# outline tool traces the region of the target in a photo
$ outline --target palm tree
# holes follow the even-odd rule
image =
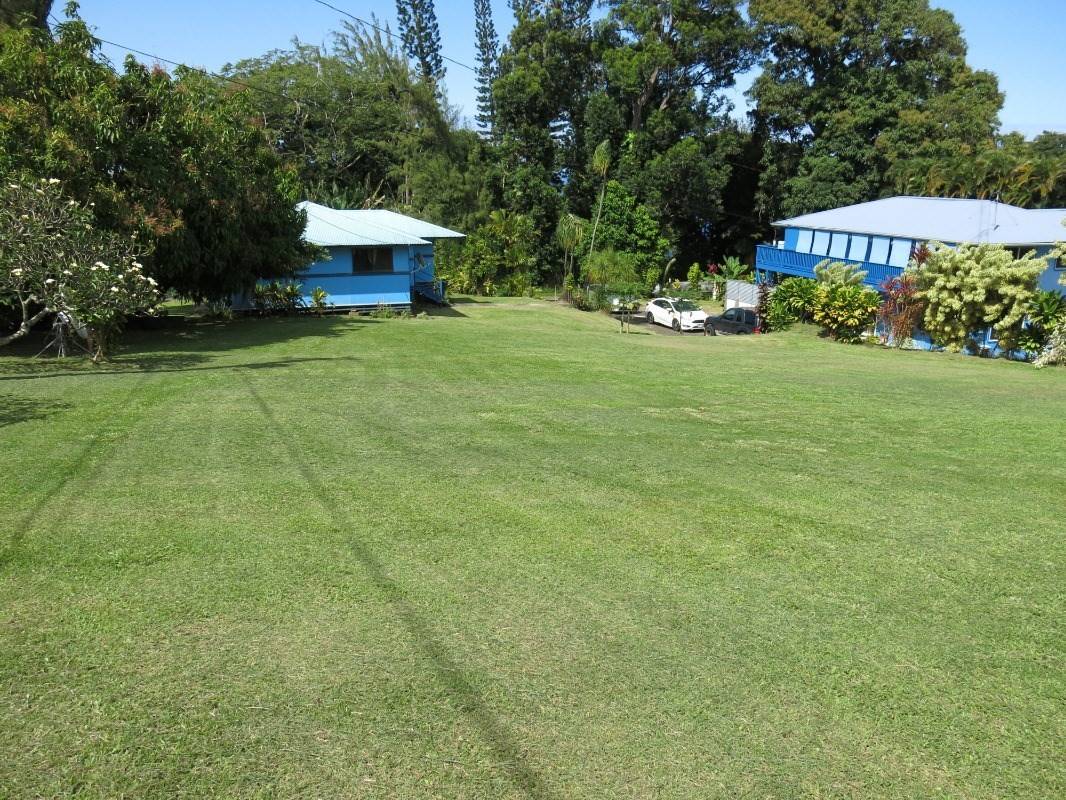
[[[600,178],[601,186],[596,217],[594,223],[590,243],[589,256],[593,253],[598,225],[600,220],[606,187],[606,177],[610,167],[610,144],[608,140],[603,140],[596,148],[593,154],[591,162],[591,172]]]
[[[564,253],[564,284],[567,277],[572,275],[577,250],[581,245],[586,233],[587,221],[571,213],[567,213],[559,219],[555,234],[556,240]]]

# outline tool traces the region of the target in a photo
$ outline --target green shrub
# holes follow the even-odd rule
[[[582,277],[586,284],[607,287],[622,285],[632,285],[638,281],[637,272],[637,259],[634,255],[609,248],[594,253],[585,259],[582,269]]]
[[[648,267],[644,274],[644,280],[642,288],[645,294],[649,296],[654,292],[655,288],[658,284],[661,270],[655,267]]]
[[[328,302],[328,293],[321,287],[315,287],[311,293],[311,307],[316,313],[321,314],[325,312],[332,304]]]
[[[813,320],[822,326],[826,334],[842,342],[853,343],[860,341],[862,333],[873,324],[881,304],[881,298],[878,292],[854,284],[830,282],[817,284],[813,312]]]
[[[1030,252],[1019,258],[1001,245],[981,244],[953,248],[937,245],[917,272],[921,298],[926,302],[923,325],[934,343],[956,352],[973,345],[972,335],[989,327],[994,329],[1003,351],[1015,350],[1023,330],[1023,320],[1031,313],[1038,296],[1037,281],[1048,262]]]
[[[808,321],[812,319],[817,283],[813,280],[797,277],[791,277],[783,280],[776,286],[772,298],[772,304],[779,306],[779,312],[783,318],[790,318],[790,322],[801,321]]]
[[[1034,365],[1038,368],[1055,365],[1066,366],[1066,322],[1061,322],[1049,335],[1042,351],[1034,360]]]
[[[699,263],[693,263],[690,267],[687,274],[687,280],[690,286],[690,289],[699,291],[699,285],[702,279],[702,272]]]

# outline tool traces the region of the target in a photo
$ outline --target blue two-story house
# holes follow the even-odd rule
[[[465,237],[461,233],[388,210],[339,210],[306,201],[297,206],[306,212],[305,241],[326,248],[330,259],[314,262],[296,275],[295,282],[300,284],[305,305],[310,305],[312,291],[319,287],[328,293],[328,302],[337,308],[370,309],[382,306],[405,308],[410,306],[416,294],[438,303],[445,302],[445,286],[435,275],[433,243],[439,239],[457,239]],[[233,298],[234,309],[246,310],[252,307],[250,292]]]
[[[757,246],[755,266],[757,281],[774,283],[786,276],[815,277],[814,266],[826,260],[851,264],[866,272],[865,284],[879,290],[885,280],[903,272],[917,246],[934,242],[950,245],[988,243],[1002,245],[1021,253],[1031,250],[1048,257],[1048,266],[1038,282],[1042,289],[1066,292],[1059,280],[1066,268],[1065,261],[1048,255],[1056,242],[1066,240],[1066,209],[1030,210],[989,200],[912,197],[899,196],[813,213],[773,222],[778,234],[774,243]],[[997,349],[989,331],[977,345],[991,351]],[[915,341],[920,346],[929,342],[920,336]]]

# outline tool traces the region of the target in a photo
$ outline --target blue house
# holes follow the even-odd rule
[[[314,262],[296,276],[306,304],[310,304],[311,292],[320,287],[328,293],[327,301],[337,308],[370,309],[382,306],[408,308],[416,294],[437,303],[445,302],[445,285],[436,276],[434,266],[434,242],[439,239],[464,239],[461,233],[388,210],[338,210],[306,201],[297,205],[308,215],[304,240],[327,249],[331,258]],[[250,293],[234,298],[234,309],[252,308]]]
[[[1048,256],[1055,243],[1066,240],[1066,209],[1029,210],[988,200],[909,197],[899,196],[813,213],[774,222],[778,235],[774,243],[756,247],[756,280],[774,283],[787,276],[814,278],[814,266],[827,259],[852,264],[866,272],[865,284],[878,290],[886,279],[902,273],[917,246],[934,242],[950,245],[987,243],[999,244],[1021,253],[1031,250],[1048,257],[1048,266],[1039,281],[1041,289],[1066,292],[1059,280],[1066,268],[1063,260]],[[980,349],[995,353],[996,343],[990,330],[979,334],[974,341]],[[930,346],[926,337],[916,337],[917,346]]]

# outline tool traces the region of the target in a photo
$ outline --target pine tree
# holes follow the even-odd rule
[[[397,18],[401,37],[406,54],[417,64],[419,73],[423,79],[435,83],[439,82],[444,76],[445,70],[440,52],[440,34],[433,0],[397,0]]]
[[[484,133],[492,135],[495,127],[495,111],[492,90],[493,81],[498,77],[498,40],[492,17],[492,13],[490,0],[474,0],[475,22],[478,67],[477,72],[477,112],[476,119],[479,126]]]

